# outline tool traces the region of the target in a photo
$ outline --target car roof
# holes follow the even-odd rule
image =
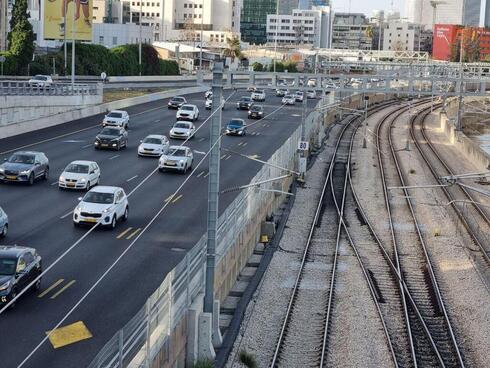
[[[230,121],[230,123],[234,121],[239,121],[243,123],[245,122],[244,119],[238,118],[232,118]]]
[[[0,248],[0,256],[4,256],[17,257],[23,254],[27,251],[35,252],[34,248],[18,246],[14,245],[1,245]]]
[[[33,155],[42,154],[42,152],[34,151],[17,151],[13,153],[16,154],[31,154]]]
[[[146,138],[156,138],[161,139],[166,138],[164,137],[166,136],[162,135],[151,134],[145,137]]]
[[[77,161],[73,161],[69,164],[85,165],[89,165],[97,162],[85,160],[75,160]]]
[[[181,99],[186,99],[182,96],[175,96],[170,99],[178,99],[176,98]]]
[[[171,151],[183,149],[189,149],[189,147],[185,146],[170,146],[169,148],[169,152]]]
[[[189,106],[194,108],[195,106],[196,108],[196,105],[190,104],[185,104],[181,107],[184,107]]]
[[[126,111],[122,110],[111,110],[110,113],[116,112],[117,113],[126,113]]]
[[[187,121],[183,121],[179,120],[180,121],[176,121],[174,125],[181,123],[186,125],[188,126],[192,126],[192,123]]]
[[[122,188],[121,187],[111,186],[100,186],[98,185],[90,190],[89,192],[106,193],[114,193],[118,190],[121,190]]]

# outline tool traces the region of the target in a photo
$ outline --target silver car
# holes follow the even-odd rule
[[[12,154],[0,167],[0,181],[7,182],[25,182],[32,186],[35,180],[39,178],[48,179],[49,175],[49,161],[45,154],[41,152],[29,151],[19,151]]]
[[[9,228],[8,221],[8,217],[4,210],[0,207],[0,237],[4,237],[7,235],[8,231],[8,226]]]
[[[192,151],[189,147],[181,146],[170,146],[168,152],[160,157],[158,167],[160,172],[163,172],[167,170],[172,170],[179,171],[185,174],[189,169],[192,169],[193,161],[193,155]]]

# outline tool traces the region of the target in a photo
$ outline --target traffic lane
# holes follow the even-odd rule
[[[75,120],[70,122],[26,133],[11,137],[0,139],[0,153],[17,148],[22,146],[34,144],[37,142],[48,140],[68,134],[75,133],[82,129],[95,129],[97,125],[101,123],[105,114],[97,114],[97,115]],[[168,98],[124,108],[130,115],[130,125],[131,123],[131,115],[141,114],[149,110],[158,109],[167,109]],[[185,95],[186,99],[195,100],[204,100],[204,92],[200,93],[197,93]]]
[[[86,352],[93,351],[95,355],[98,350],[117,330],[116,326],[122,326],[144,303],[146,299],[160,284],[164,276],[162,269],[172,269],[185,254],[182,250],[189,250],[202,235],[205,229],[206,217],[198,215],[206,209],[205,193],[207,180],[201,176],[201,183],[189,182],[188,190],[184,190],[182,198],[168,207],[167,215],[163,214],[127,255],[85,302],[69,321],[83,320],[97,338],[85,341],[63,350],[62,354],[54,354],[51,347],[45,345],[35,360],[36,364],[56,361],[58,366],[67,366],[78,350],[84,354],[76,360],[87,359],[82,363],[88,364],[93,357]],[[241,168],[225,159],[222,163],[223,173],[222,188],[242,184],[243,174],[245,172],[252,176],[260,169],[261,164],[245,159],[246,163]],[[270,152],[264,154],[270,156],[277,148],[271,145],[265,134],[262,138],[253,138],[259,141],[256,146],[268,147]],[[226,208],[238,193],[229,193],[221,197],[221,209]],[[94,305],[100,306],[107,305],[113,306],[109,315],[95,313]],[[156,188],[161,186],[158,180],[151,185]],[[106,255],[99,255],[98,259],[108,259]],[[163,235],[161,229],[172,229]],[[114,304],[113,301],[122,299],[123,303]],[[288,135],[287,129],[282,129],[284,136]],[[290,130],[295,128],[298,124],[291,124]],[[92,269],[98,268],[91,261]],[[96,253],[87,251],[86,256]],[[78,256],[76,261],[84,263]],[[231,142],[233,146],[236,140]],[[76,302],[76,299],[69,302]],[[124,297],[125,292],[128,296]]]

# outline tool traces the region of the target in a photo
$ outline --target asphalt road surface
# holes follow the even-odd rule
[[[101,168],[101,185],[122,186],[128,194],[157,166],[157,158],[138,158],[137,150],[140,140],[149,134],[167,134],[175,121],[175,110],[167,110],[167,99],[128,108],[130,116],[129,147],[120,151],[96,151],[93,147],[94,137],[101,128],[102,115],[83,119],[43,130],[0,140],[0,161],[19,148],[45,152],[50,161],[50,180],[36,182],[34,186],[11,184],[0,184],[0,204],[9,216],[10,225],[8,237],[0,240],[0,244],[14,244],[36,248],[43,258],[44,269],[49,265],[86,232],[88,228],[74,228],[71,213],[83,192],[58,190],[56,181],[60,173],[69,162],[76,160],[95,160]],[[87,366],[102,347],[142,306],[168,273],[206,231],[208,165],[205,161],[162,214],[134,246],[62,325],[83,321],[93,337],[55,350],[49,340],[26,361],[25,367],[37,367],[62,368]],[[26,293],[14,308],[0,315],[0,367],[7,368],[18,366],[100,277],[145,226],[187,176],[179,174],[155,172],[129,198],[130,210],[128,222],[118,224],[114,231],[97,229],[67,255],[43,278],[40,293]],[[301,103],[283,108],[251,127],[246,137],[224,137],[221,146],[266,160],[275,152],[300,124]],[[262,164],[222,151],[220,185],[222,189],[249,183]],[[236,111],[235,104],[239,97],[250,94],[239,90],[229,100],[223,113],[223,126],[231,117],[247,118],[247,111]],[[207,152],[209,145],[209,120],[188,144],[193,150]],[[204,97],[202,93],[185,96],[189,102],[199,106],[201,116],[195,127],[201,126],[210,113],[204,106]],[[280,98],[269,95],[264,105],[266,115],[280,107]],[[239,192],[232,192],[220,196],[220,213],[232,202]],[[194,152],[195,164],[203,157]],[[318,101],[309,101],[310,110]],[[171,145],[182,142],[171,140]]]

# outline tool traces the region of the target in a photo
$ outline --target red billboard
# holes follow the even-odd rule
[[[445,60],[449,61],[451,56],[451,50],[454,44],[456,43],[458,30],[462,27],[458,25],[436,24],[434,27],[433,39],[433,43],[432,58],[436,60]]]

